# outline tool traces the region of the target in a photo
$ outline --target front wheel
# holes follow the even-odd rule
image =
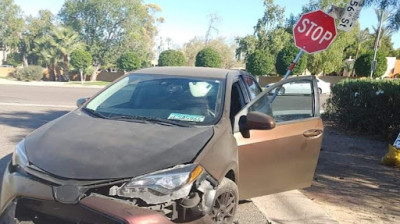
[[[238,204],[238,189],[236,184],[231,180],[225,177],[220,184],[217,190],[211,213],[211,217],[215,224],[229,224],[233,223],[235,216]]]

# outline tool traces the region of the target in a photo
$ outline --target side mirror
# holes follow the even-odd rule
[[[82,105],[86,103],[86,101],[90,98],[81,98],[76,101],[76,105],[77,107],[81,107]]]
[[[256,130],[269,130],[274,128],[276,124],[274,118],[268,115],[255,111],[251,111],[245,116],[240,117],[239,124],[239,129],[241,133],[244,138],[250,138],[250,132],[249,132],[251,129]]]

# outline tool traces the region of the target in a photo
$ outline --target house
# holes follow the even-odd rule
[[[387,61],[387,69],[383,75],[382,78],[394,78],[395,75],[399,73],[400,73],[400,60],[396,59],[396,57],[386,57]]]

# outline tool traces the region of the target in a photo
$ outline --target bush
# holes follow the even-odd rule
[[[80,49],[75,49],[77,50],[72,51],[70,57],[71,58],[70,61],[71,65],[78,70],[82,69],[84,70],[89,67],[92,63],[92,57],[90,53],[84,50]]]
[[[166,50],[162,52],[161,52],[159,56],[158,62],[158,66],[184,66],[185,64],[185,58],[182,52],[174,50]]]
[[[7,57],[6,64],[9,65],[13,65],[11,66],[16,67],[22,65],[23,61],[22,63],[22,55],[20,53],[14,52],[15,53],[11,53],[7,55]]]
[[[255,52],[249,55],[246,64],[246,69],[252,74],[258,76],[265,75],[269,74],[272,70],[274,61],[271,55],[268,51],[264,50],[256,50]]]
[[[39,66],[29,66],[22,68],[15,71],[13,75],[13,77],[23,81],[41,80],[43,77],[43,68]]]
[[[282,76],[286,74],[288,68],[291,64],[292,62],[295,58],[299,51],[299,49],[293,44],[288,44],[278,53],[275,66],[277,73]],[[301,75],[304,71],[306,68],[307,64],[308,54],[303,54],[298,62],[292,72],[292,74],[297,75]]]
[[[131,71],[136,70],[140,68],[142,63],[140,58],[136,53],[132,52],[128,52],[123,54],[118,58],[117,62],[118,68],[125,71]]]
[[[195,66],[200,67],[211,67],[220,68],[222,65],[222,60],[220,55],[217,51],[212,48],[208,47],[206,47],[197,53],[196,58]]]
[[[359,76],[365,77],[369,77],[370,75],[371,64],[373,60],[374,51],[370,51],[366,53],[361,55],[355,62],[354,66],[356,74]],[[378,51],[377,54],[377,58],[376,56],[377,63],[376,68],[373,74],[373,77],[378,77],[382,76],[385,72],[387,67],[387,60],[385,56],[382,52]]]
[[[376,135],[392,143],[400,131],[400,80],[344,80],[333,86],[331,96],[327,101],[326,108],[328,115],[335,117],[340,125],[346,129],[371,135]]]

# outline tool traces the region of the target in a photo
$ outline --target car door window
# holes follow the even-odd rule
[[[306,77],[304,78],[293,78],[289,80],[281,81],[260,94],[243,109],[235,118],[235,124],[234,128],[235,132],[239,132],[238,122],[239,118],[251,111],[257,111],[272,116],[278,124],[284,122],[294,121],[317,116],[315,114],[317,103],[314,88],[316,88],[316,81],[313,85],[314,79],[310,77]],[[272,100],[276,91],[279,91],[274,100]]]
[[[237,113],[245,106],[245,102],[243,94],[238,80],[237,82],[233,83],[232,87],[231,96],[230,116],[230,117],[232,125],[234,123],[234,119]]]
[[[243,78],[243,80],[246,86],[249,93],[250,100],[253,100],[258,94],[262,92],[262,91],[257,82],[253,77],[248,75],[244,75]]]
[[[271,111],[265,112],[265,108],[258,108],[257,105],[261,103],[256,102],[248,109],[251,111],[259,111],[270,115],[272,114],[274,118],[277,123],[282,122],[302,119],[307,118],[314,117],[314,98],[312,80],[296,80],[279,86],[271,90],[263,97],[258,100],[263,102],[267,100],[262,98],[269,98],[271,102],[270,107]],[[275,93],[278,88],[278,93],[273,101],[272,100]]]

